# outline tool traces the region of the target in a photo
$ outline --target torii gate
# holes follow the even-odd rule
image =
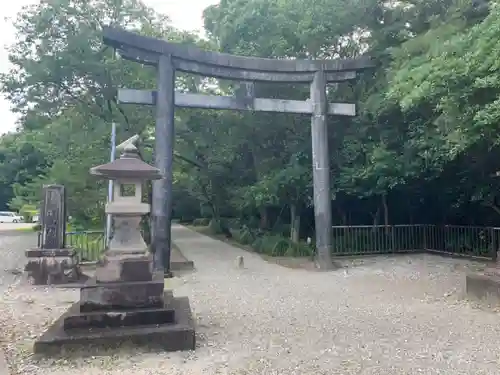
[[[371,60],[367,58],[344,60],[285,60],[245,57],[206,51],[194,47],[171,43],[164,40],[143,36],[120,29],[105,27],[103,40],[105,44],[115,48],[124,59],[156,67],[157,73],[157,90],[118,89],[118,101],[122,103],[149,105],[156,105],[155,148],[155,166],[161,170],[164,178],[153,183],[152,206],[153,225],[152,230],[152,241],[155,254],[155,267],[164,269],[166,274],[170,274],[171,231],[172,209],[172,172],[174,141],[174,116],[175,106],[183,107],[295,113],[311,113],[311,121],[314,199],[316,242],[316,263],[319,268],[327,269],[331,268],[332,225],[330,187],[330,174],[327,129],[327,115],[356,116],[355,105],[346,103],[327,103],[326,84],[356,79],[358,71],[373,67]],[[303,101],[258,98],[254,96],[253,84],[246,84],[246,90],[234,97],[184,93],[175,92],[175,70],[205,76],[247,82],[310,83],[310,99]]]

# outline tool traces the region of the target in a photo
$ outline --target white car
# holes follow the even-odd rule
[[[0,223],[19,223],[23,221],[23,218],[14,212],[0,212]]]

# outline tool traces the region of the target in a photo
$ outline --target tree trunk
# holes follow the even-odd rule
[[[263,230],[267,229],[269,225],[268,224],[268,219],[267,208],[265,207],[263,207],[259,209],[260,221],[259,227]]]
[[[385,231],[388,236],[390,230],[389,227],[389,213],[388,209],[387,198],[386,194],[383,194],[382,197],[382,202],[384,218]]]
[[[371,215],[373,220],[373,228],[375,231],[375,228],[378,224],[379,217],[380,211],[380,206],[378,206],[376,211],[375,213]]]
[[[293,204],[290,205],[291,225],[291,229],[290,238],[293,242],[298,243],[300,239],[300,214],[297,208],[297,205]]]
[[[341,220],[341,225],[347,226],[347,216],[343,210],[339,207],[337,205],[337,211]]]
[[[387,226],[389,225],[389,213],[386,194],[383,194],[382,197],[382,203],[384,215],[384,225]]]

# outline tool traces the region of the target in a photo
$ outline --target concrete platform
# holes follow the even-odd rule
[[[72,305],[34,344],[34,354],[56,355],[60,353],[62,348],[71,350],[84,349],[89,346],[95,347],[116,348],[126,343],[170,351],[195,350],[195,328],[188,297],[175,297],[169,306],[175,311],[175,323],[159,325],[145,325],[130,327],[81,329],[64,330],[64,322],[66,318],[80,314],[79,303]]]
[[[112,328],[131,327],[147,325],[159,325],[175,323],[175,311],[167,304],[159,308],[151,308],[123,311],[121,313],[113,312],[112,313],[100,311],[82,313],[70,316],[65,319],[63,324],[65,330],[78,329]]]
[[[94,279],[89,280],[89,282],[80,289],[80,303],[82,312],[114,310],[122,310],[142,308],[159,307],[163,306],[164,288],[164,280],[162,274],[160,279],[149,281],[127,282],[105,283],[96,283]]]
[[[193,261],[188,260],[177,247],[178,246],[172,246],[171,251],[171,261],[170,263],[171,271],[189,271],[194,270],[194,265]]]
[[[468,297],[477,300],[486,302],[491,305],[500,305],[500,269],[494,268],[484,270],[483,272],[473,273],[466,275],[466,293]]]

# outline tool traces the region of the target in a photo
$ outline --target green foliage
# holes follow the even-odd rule
[[[195,226],[209,226],[211,220],[208,218],[199,218],[194,220],[193,220],[192,224]]]
[[[278,234],[264,232],[250,229],[249,227],[244,225],[239,229],[231,229],[232,239],[240,244],[250,246],[255,252],[271,256],[290,256],[294,257],[299,256],[312,256],[312,248],[304,243],[296,243]],[[218,234],[220,233],[215,233],[210,229],[211,234]]]
[[[66,185],[68,200],[68,212],[84,227],[94,227],[104,220],[105,183],[89,176],[89,168],[109,160],[110,123],[117,122],[117,140],[123,140],[136,133],[148,138],[154,118],[149,108],[122,107],[116,100],[116,86],[151,86],[154,82],[154,72],[138,65],[115,57],[112,50],[102,45],[102,25],[112,23],[116,26],[130,28],[142,33],[177,40],[196,40],[188,34],[177,32],[168,25],[167,19],[135,0],[113,1],[62,0],[44,2],[24,8],[14,23],[17,33],[17,41],[9,50],[9,58],[13,65],[12,71],[0,77],[1,90],[11,101],[15,110],[22,115],[20,132],[3,136],[0,141],[0,203],[18,209],[26,204],[39,204],[42,184],[57,183]],[[184,84],[190,80],[180,77],[179,84]],[[144,149],[146,155],[152,154]]]
[[[110,24],[148,35],[230,53],[284,59],[354,57],[369,53],[379,65],[354,83],[333,85],[327,90],[330,102],[356,102],[360,114],[355,118],[328,118],[333,224],[369,224],[419,221],[423,222],[498,223],[500,183],[494,176],[500,168],[499,124],[500,80],[500,12],[496,2],[452,0],[381,2],[377,0],[335,0],[225,0],[205,10],[205,25],[209,41],[171,28],[166,18],[136,0],[48,0],[25,8],[16,19],[17,41],[8,51],[14,69],[0,77],[1,89],[21,115],[18,132],[0,137],[0,205],[18,210],[27,205],[38,207],[43,183],[64,183],[68,193],[68,210],[77,228],[102,227],[107,184],[89,177],[88,169],[109,160],[110,123],[116,121],[119,142],[138,132],[142,140],[141,151],[147,161],[152,162],[154,135],[154,112],[152,108],[119,105],[116,96],[116,87],[150,88],[155,86],[155,70],[119,58],[101,43],[102,25]],[[292,223],[301,222],[300,238],[314,237],[310,117],[300,115],[177,109],[174,179],[174,217],[184,222],[196,220],[196,225],[209,225],[212,233],[233,233],[234,239],[267,254],[309,254],[311,247],[289,240]],[[179,74],[176,90],[231,96],[242,84]],[[307,86],[255,83],[257,97],[304,100],[310,94]],[[149,186],[144,197],[150,198]]]
[[[25,223],[29,223],[33,221],[32,220],[33,216],[37,215],[39,212],[36,206],[32,205],[30,205],[24,204],[19,211],[19,214],[22,215]]]
[[[307,256],[312,256],[312,248],[305,244],[292,242],[291,240],[278,235],[273,235],[265,234],[267,235],[260,236],[255,239],[251,245],[253,249],[259,253],[272,256],[288,256],[292,257]]]

